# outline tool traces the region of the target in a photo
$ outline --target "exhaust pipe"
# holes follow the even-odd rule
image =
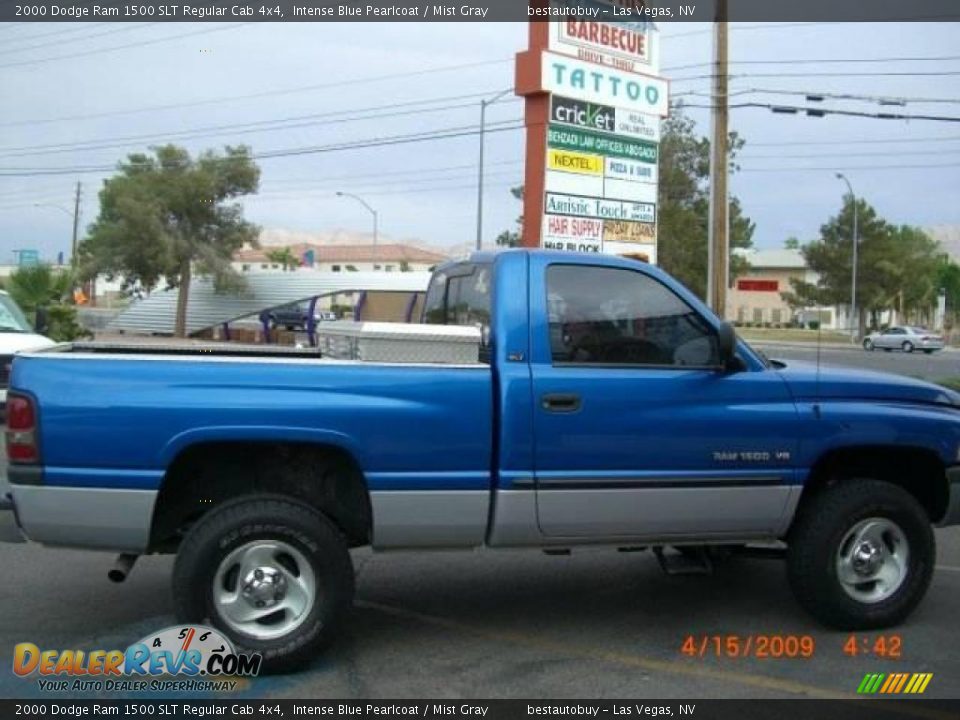
[[[118,556],[113,567],[108,572],[108,577],[112,582],[119,583],[124,582],[132,569],[139,556],[138,554],[123,553]]]

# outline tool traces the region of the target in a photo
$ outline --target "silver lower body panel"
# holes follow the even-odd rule
[[[147,550],[154,506],[158,492],[151,490],[111,489],[52,486],[12,485],[11,489],[20,526],[30,540],[49,545],[139,553]]]
[[[426,548],[470,548],[483,545],[488,521],[490,492],[486,490],[451,490],[447,491],[374,491],[370,493],[373,518],[373,549]]]

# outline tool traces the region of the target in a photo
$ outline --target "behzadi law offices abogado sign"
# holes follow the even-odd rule
[[[566,250],[635,255],[656,263],[660,119],[668,113],[669,83],[656,75],[659,64],[656,31],[651,23],[640,21],[606,22],[572,19],[530,24],[530,50],[518,56],[517,93],[527,97],[527,162],[524,216],[524,245]],[[581,3],[553,1],[550,6],[558,8],[598,4],[590,0]]]

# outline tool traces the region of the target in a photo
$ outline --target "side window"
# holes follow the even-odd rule
[[[716,333],[691,307],[658,281],[640,272],[618,268],[554,265],[547,270],[547,285],[550,341],[553,362],[611,365],[644,365],[666,367],[701,367],[719,365]]]

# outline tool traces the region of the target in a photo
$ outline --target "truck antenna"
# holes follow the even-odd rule
[[[816,363],[815,386],[813,410],[816,418],[819,419],[821,415],[820,398],[820,377],[821,353],[822,313],[818,312],[817,333],[816,356]]]

